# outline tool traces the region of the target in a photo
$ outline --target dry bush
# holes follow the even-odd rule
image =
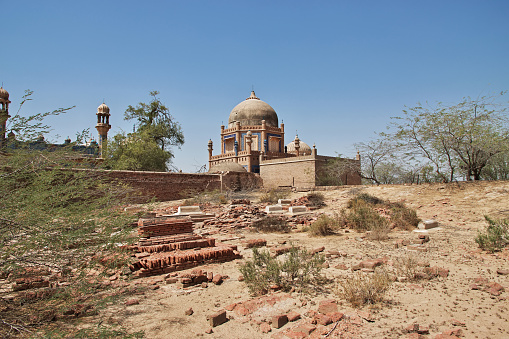
[[[291,227],[286,220],[286,219],[275,216],[268,216],[257,220],[252,223],[251,230],[265,233],[269,233],[273,232],[278,233],[288,233],[291,229]]]
[[[310,193],[306,196],[311,205],[314,206],[318,207],[325,206],[324,200],[325,202],[325,197],[322,193],[318,192],[313,192],[311,193]]]
[[[368,204],[369,205],[378,205],[383,204],[386,202],[384,200],[369,194],[365,193],[361,193],[356,196],[348,201],[347,206],[347,208],[353,208],[361,201]]]
[[[501,220],[494,220],[487,216],[484,217],[488,223],[488,225],[484,231],[480,231],[475,239],[480,248],[487,251],[492,252],[498,251],[505,247],[509,244],[509,219]]]
[[[416,228],[421,220],[417,215],[416,211],[407,207],[401,203],[388,203],[388,207],[390,207],[390,217],[394,227],[397,227],[401,229],[408,230],[412,230]]]
[[[289,291],[292,287],[296,287],[303,291],[305,291],[312,286],[318,284],[324,280],[320,273],[325,260],[323,256],[318,254],[311,254],[306,250],[292,246],[289,252],[280,259],[273,257],[269,251],[263,250],[261,251],[256,248],[253,249],[253,260],[248,260],[240,267],[240,271],[251,293],[255,295],[264,294],[269,290],[271,285],[276,285],[284,291]]]
[[[375,304],[383,301],[386,293],[390,287],[393,281],[387,271],[378,268],[374,273],[366,273],[358,271],[351,277],[340,279],[337,283],[336,294],[342,299],[344,299],[351,303],[353,307],[360,307],[366,304]]]
[[[388,220],[380,215],[372,206],[363,200],[359,199],[352,203],[352,206],[349,211],[343,210],[341,212],[340,220],[340,224],[354,229],[360,231],[373,231],[381,229],[388,229],[389,225]]]
[[[397,275],[401,277],[405,277],[411,281],[419,280],[421,277],[420,272],[422,271],[421,266],[422,266],[418,259],[414,256],[408,255],[403,257],[397,258],[394,265]]]
[[[270,203],[274,204],[278,203],[279,198],[280,199],[284,199],[288,196],[288,192],[275,189],[268,189],[270,190],[265,190],[261,196],[260,194],[260,203]]]
[[[310,225],[308,231],[311,236],[325,236],[330,235],[335,233],[339,227],[339,223],[337,219],[326,215],[322,213],[315,222]]]

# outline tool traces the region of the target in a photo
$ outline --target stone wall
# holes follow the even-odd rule
[[[289,158],[266,160],[261,163],[260,168],[260,175],[263,180],[264,187],[271,188],[286,186],[301,188],[309,188],[316,187],[317,183],[317,176],[329,160],[336,159],[333,157],[314,155]],[[343,173],[341,177],[342,182],[348,185],[357,185],[361,184],[361,178],[359,174],[355,172]],[[342,159],[353,164],[351,167],[360,166],[360,161],[351,159]]]

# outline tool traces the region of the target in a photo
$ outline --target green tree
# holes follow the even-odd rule
[[[106,166],[111,169],[118,170],[151,171],[167,171],[167,165],[172,157],[171,153],[160,148],[149,133],[145,129],[134,133],[120,133],[114,136],[112,140],[108,142],[108,146]]]
[[[421,105],[412,108],[404,109],[404,117],[397,117],[394,124],[397,130],[395,137],[405,146],[407,159],[425,159],[433,165],[436,173],[444,182],[451,181],[456,177],[458,168],[464,171],[466,180],[479,180],[484,167],[488,165],[491,159],[498,154],[508,150],[509,134],[508,120],[504,115],[507,109],[507,104],[497,102],[505,92],[498,95],[481,97],[474,99],[466,97],[459,104],[451,105],[439,103],[434,106],[429,105],[425,106]]]
[[[152,99],[148,104],[140,102],[136,107],[129,105],[124,114],[124,120],[136,120],[135,126],[137,131],[144,133],[152,138],[159,145],[162,150],[169,152],[171,159],[173,155],[170,150],[172,146],[181,146],[184,142],[184,136],[180,124],[174,120],[168,109],[160,100],[157,96],[160,93],[157,91],[153,91],[149,93]]]

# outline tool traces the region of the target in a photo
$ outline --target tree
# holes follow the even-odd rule
[[[460,103],[453,105],[446,105],[442,103],[425,107],[421,105],[404,110],[404,117],[397,117],[394,124],[397,130],[395,136],[406,149],[406,157],[411,160],[420,159],[427,159],[434,167],[436,174],[445,182],[454,180],[457,174],[457,168],[464,171],[466,180],[479,180],[483,169],[495,155],[507,151],[509,139],[509,130],[507,120],[504,114],[507,109],[507,105],[496,102],[505,92],[497,96],[485,96],[474,99],[464,98]]]
[[[106,167],[118,170],[157,171],[168,171],[168,167],[173,157],[172,147],[176,146],[180,147],[184,142],[184,137],[179,123],[175,121],[169,112],[168,108],[161,102],[157,96],[160,92],[154,91],[149,94],[153,97],[149,104],[140,102],[136,107],[129,105],[124,114],[124,120],[135,120],[135,131],[127,134],[122,132],[114,136],[112,141],[108,142],[108,150],[106,156],[107,160],[105,164]]]
[[[8,307],[0,307],[0,336],[10,337],[13,332],[32,332],[78,305],[92,307],[104,297],[98,274],[112,268],[114,264],[125,262],[129,259],[119,245],[132,243],[132,222],[135,216],[123,211],[123,205],[129,202],[130,188],[107,179],[104,172],[87,169],[86,164],[69,160],[80,155],[72,150],[73,144],[60,148],[36,150],[23,147],[21,140],[16,148],[7,148],[0,156],[0,276],[11,281],[18,277],[33,275],[38,279],[42,275],[51,280],[53,285],[34,294],[18,295],[22,302],[11,302]],[[42,119],[49,114],[37,114],[23,118],[18,112],[19,118],[14,125],[19,134],[30,140],[30,135],[38,135],[48,128]],[[112,264],[109,268],[99,265],[99,261]],[[95,272],[96,281],[90,272]]]
[[[361,142],[355,145],[361,156],[361,177],[377,184],[381,184],[381,176],[387,177],[384,171],[390,161],[395,158],[395,155],[398,150],[398,146],[394,141],[392,137],[384,133],[380,133],[376,139],[373,139],[366,143]]]
[[[159,145],[162,150],[169,152],[171,158],[174,156],[171,152],[171,146],[181,146],[184,142],[184,137],[179,123],[174,120],[167,107],[163,104],[157,96],[160,93],[157,91],[153,91],[149,94],[153,97],[149,104],[146,104],[141,102],[135,107],[129,105],[124,114],[124,120],[136,120],[136,130],[150,136]]]
[[[136,133],[130,133],[126,135],[125,133],[120,133],[114,136],[113,140],[108,143],[107,158],[106,166],[115,170],[153,171],[167,171],[167,165],[172,156],[171,153],[161,149],[151,136],[145,129]]]

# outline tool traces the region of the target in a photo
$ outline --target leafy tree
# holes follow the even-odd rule
[[[361,177],[377,184],[381,184],[383,179],[381,177],[387,178],[387,174],[386,167],[395,159],[395,155],[399,147],[394,141],[392,137],[384,133],[380,133],[376,139],[373,139],[366,143],[359,143],[355,145],[361,156]]]
[[[436,173],[444,182],[451,181],[456,177],[458,169],[464,170],[466,180],[479,180],[483,169],[495,155],[507,151],[509,139],[509,130],[506,117],[504,116],[507,106],[496,101],[506,92],[502,92],[499,96],[484,96],[476,99],[464,98],[460,103],[453,105],[446,105],[442,103],[425,107],[421,105],[404,110],[404,117],[397,117],[394,124],[397,130],[395,137],[405,146],[407,159],[414,160],[419,158],[428,160],[434,167]]]
[[[172,154],[160,148],[154,140],[147,130],[142,130],[135,133],[120,133],[114,136],[113,140],[108,143],[107,159],[106,166],[115,170],[155,171],[167,171],[167,163],[172,159]]]
[[[150,92],[152,99],[148,104],[140,102],[136,107],[129,105],[124,114],[124,120],[136,120],[136,127],[137,131],[144,133],[152,138],[159,145],[161,149],[168,152],[173,157],[171,150],[171,146],[181,146],[184,142],[184,136],[180,124],[174,120],[167,107],[163,104],[157,96],[160,93],[157,91]]]

